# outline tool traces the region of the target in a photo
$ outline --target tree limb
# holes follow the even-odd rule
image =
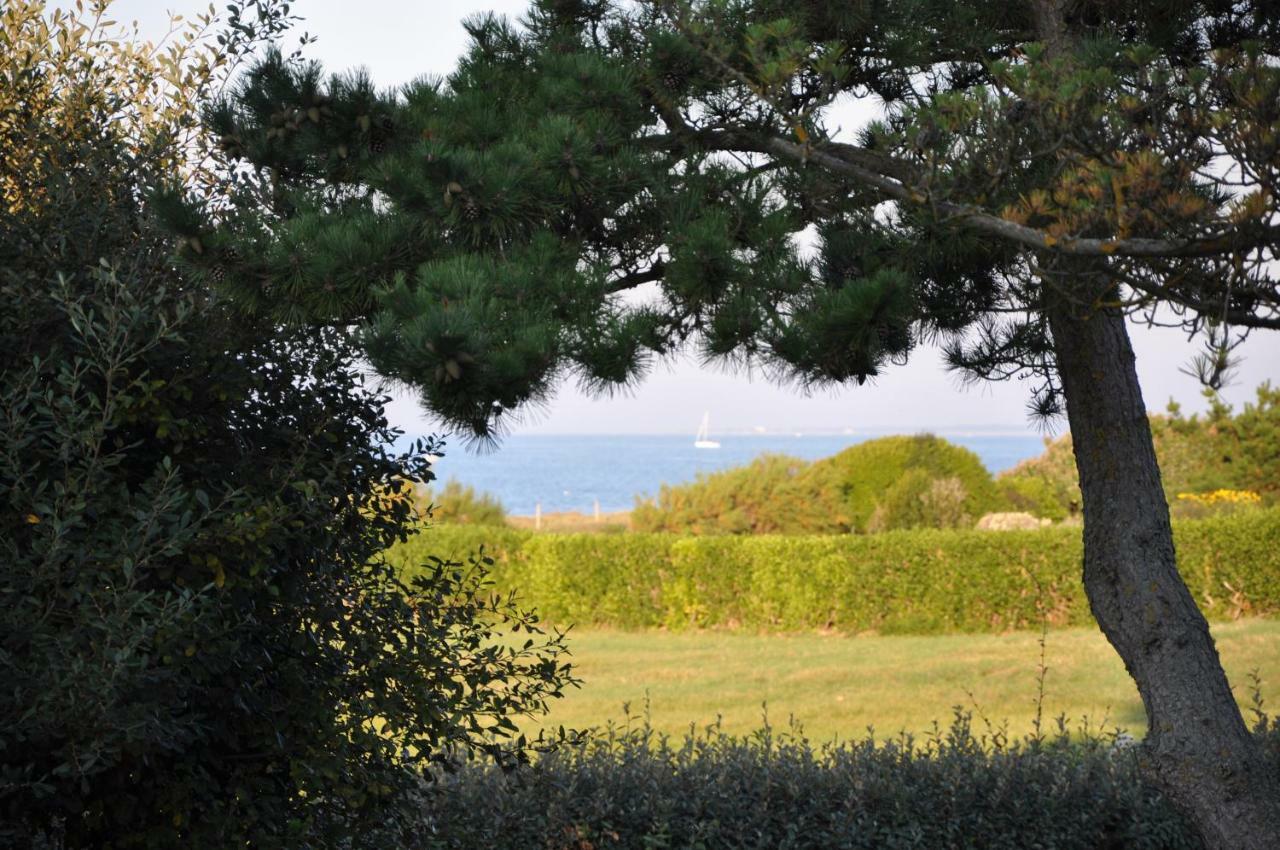
[[[628,290],[639,286],[645,283],[656,281],[662,279],[666,269],[665,263],[660,260],[653,263],[649,268],[625,274],[612,279],[606,283],[606,292],[615,293]]]
[[[698,130],[664,110],[663,117],[675,133],[650,137],[657,144],[681,139],[719,150],[766,153],[802,164],[811,163],[881,192],[889,198],[930,208],[945,217],[971,228],[1033,249],[1077,256],[1148,258],[1171,257],[1199,257],[1221,255],[1269,244],[1280,238],[1280,225],[1262,225],[1252,235],[1234,231],[1187,239],[1056,237],[1044,231],[1001,218],[979,207],[931,198],[927,192],[907,184],[916,175],[910,164],[884,154],[841,143],[823,143],[819,146],[801,145],[779,137],[765,137],[725,130]]]

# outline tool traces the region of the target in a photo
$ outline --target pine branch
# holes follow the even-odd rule
[[[661,261],[657,261],[648,268],[618,276],[607,283],[606,288],[607,292],[612,293],[620,292],[635,288],[643,284],[661,280],[666,270],[666,264]]]
[[[922,190],[906,185],[902,180],[818,148],[794,143],[778,137],[771,137],[753,143],[749,150],[759,149],[801,163],[813,163],[833,172],[849,177],[896,200],[930,208],[950,219],[978,231],[1039,250],[1077,256],[1149,258],[1173,257],[1184,258],[1221,255],[1268,245],[1280,238],[1280,225],[1261,226],[1253,238],[1238,230],[1221,232],[1200,238],[1175,240],[1143,238],[1112,239],[1055,237],[1043,231],[998,217],[979,207],[934,199]]]
[[[975,230],[1039,250],[1077,256],[1148,258],[1186,258],[1218,256],[1269,245],[1280,239],[1280,225],[1259,226],[1252,235],[1238,229],[1190,239],[1158,239],[1135,237],[1116,239],[1054,237],[1044,231],[1004,219],[979,207],[936,199],[913,185],[922,182],[913,166],[892,156],[847,144],[826,141],[819,146],[795,143],[776,136],[769,137],[728,130],[707,130],[691,127],[674,109],[659,109],[664,122],[676,132],[648,137],[646,141],[656,145],[695,145],[714,150],[771,154],[800,164],[813,163],[834,173],[851,178],[894,199],[930,209]]]

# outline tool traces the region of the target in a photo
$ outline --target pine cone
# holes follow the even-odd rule
[[[663,72],[662,81],[666,89],[673,92],[680,90],[687,84],[693,70],[690,62],[686,59],[677,59]]]

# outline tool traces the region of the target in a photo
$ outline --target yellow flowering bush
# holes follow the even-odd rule
[[[1203,492],[1179,492],[1171,505],[1171,514],[1184,518],[1199,518],[1236,512],[1260,507],[1263,500],[1258,492],[1252,490],[1221,488]]]
[[[1177,499],[1203,505],[1233,504],[1242,505],[1256,505],[1261,503],[1261,496],[1254,491],[1246,490],[1220,489],[1204,493],[1177,493]]]

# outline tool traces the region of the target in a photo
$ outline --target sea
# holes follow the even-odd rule
[[[497,497],[510,515],[574,511],[583,513],[631,510],[638,498],[655,497],[663,484],[679,484],[695,480],[699,474],[744,465],[764,453],[784,454],[808,460],[830,456],[847,447],[883,434],[773,434],[711,435],[721,446],[716,449],[695,448],[693,435],[516,435],[505,436],[496,446],[468,448],[463,442],[447,439],[443,454],[432,467],[441,483],[451,478]],[[938,435],[975,452],[993,475],[1044,451],[1044,437],[1033,433],[943,432]]]

